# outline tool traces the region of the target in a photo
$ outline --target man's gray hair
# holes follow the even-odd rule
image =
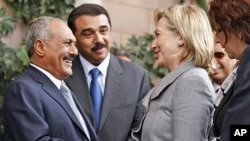
[[[41,39],[47,41],[49,41],[51,39],[50,30],[50,21],[55,20],[61,21],[65,22],[62,20],[57,18],[46,16],[41,16],[41,17],[34,19],[29,25],[28,30],[26,36],[26,49],[29,57],[31,57],[33,55],[34,51],[34,44],[37,39]]]

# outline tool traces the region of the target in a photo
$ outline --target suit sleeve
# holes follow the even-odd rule
[[[172,113],[172,125],[167,125],[172,127],[172,131],[173,141],[179,141],[184,139],[186,141],[203,141],[207,140],[208,136],[209,127],[211,124],[211,115],[213,108],[213,95],[214,93],[213,88],[209,79],[205,79],[202,75],[196,76],[198,75],[189,75],[183,77],[180,81],[176,82],[176,87],[173,92],[173,96]]]
[[[4,140],[27,141],[35,141],[33,140],[40,141],[63,141],[62,139],[56,138],[51,138],[49,135],[49,128],[44,119],[46,118],[44,114],[43,113],[43,109],[39,100],[38,93],[39,95],[39,90],[34,89],[31,85],[29,85],[22,83],[16,82],[11,84],[7,91],[5,95],[5,99],[3,103],[2,111],[2,115],[3,123],[5,126],[4,130],[5,130]]]
[[[148,72],[145,70],[144,69],[143,77],[142,78],[140,92],[139,96],[138,101],[142,101],[142,100],[148,93],[150,89],[150,84]]]
[[[143,100],[144,98],[148,99],[150,97],[146,98],[146,97],[149,92],[150,88],[150,83],[148,74],[146,70],[144,70],[143,76],[142,78],[140,92],[137,103],[135,114],[134,116],[132,125],[130,129],[131,133],[129,135],[127,140],[129,141],[138,140],[137,138],[139,138],[140,134],[141,122],[142,124],[143,116],[145,115],[146,109],[145,105],[143,105]],[[133,137],[136,136],[138,137]]]

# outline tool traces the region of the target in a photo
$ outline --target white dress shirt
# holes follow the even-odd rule
[[[109,65],[110,59],[110,54],[109,52],[107,56],[102,62],[102,63],[97,66],[95,66],[85,59],[83,56],[79,55],[80,60],[86,77],[87,79],[88,86],[90,89],[90,83],[92,79],[90,72],[93,68],[98,68],[98,69],[100,72],[100,74],[98,78],[98,81],[100,85],[102,92],[103,96],[104,95],[105,87],[106,78],[107,74],[107,70]]]

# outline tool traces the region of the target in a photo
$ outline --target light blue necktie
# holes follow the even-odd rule
[[[90,71],[92,78],[90,85],[90,90],[92,102],[94,110],[95,126],[96,132],[98,131],[100,116],[101,112],[102,98],[102,92],[100,86],[98,82],[98,77],[100,72],[99,71],[97,68],[95,68]]]
[[[66,100],[70,106],[77,118],[81,124],[81,125],[83,128],[83,129],[85,132],[88,138],[90,139],[89,130],[88,132],[87,126],[82,116],[75,103],[72,96],[70,91],[69,89],[64,82],[65,81],[62,81],[60,89],[60,91],[63,95]]]

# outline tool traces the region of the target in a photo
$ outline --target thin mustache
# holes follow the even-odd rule
[[[100,43],[98,44],[97,44],[90,50],[94,51],[102,48],[107,47],[106,44]]]

